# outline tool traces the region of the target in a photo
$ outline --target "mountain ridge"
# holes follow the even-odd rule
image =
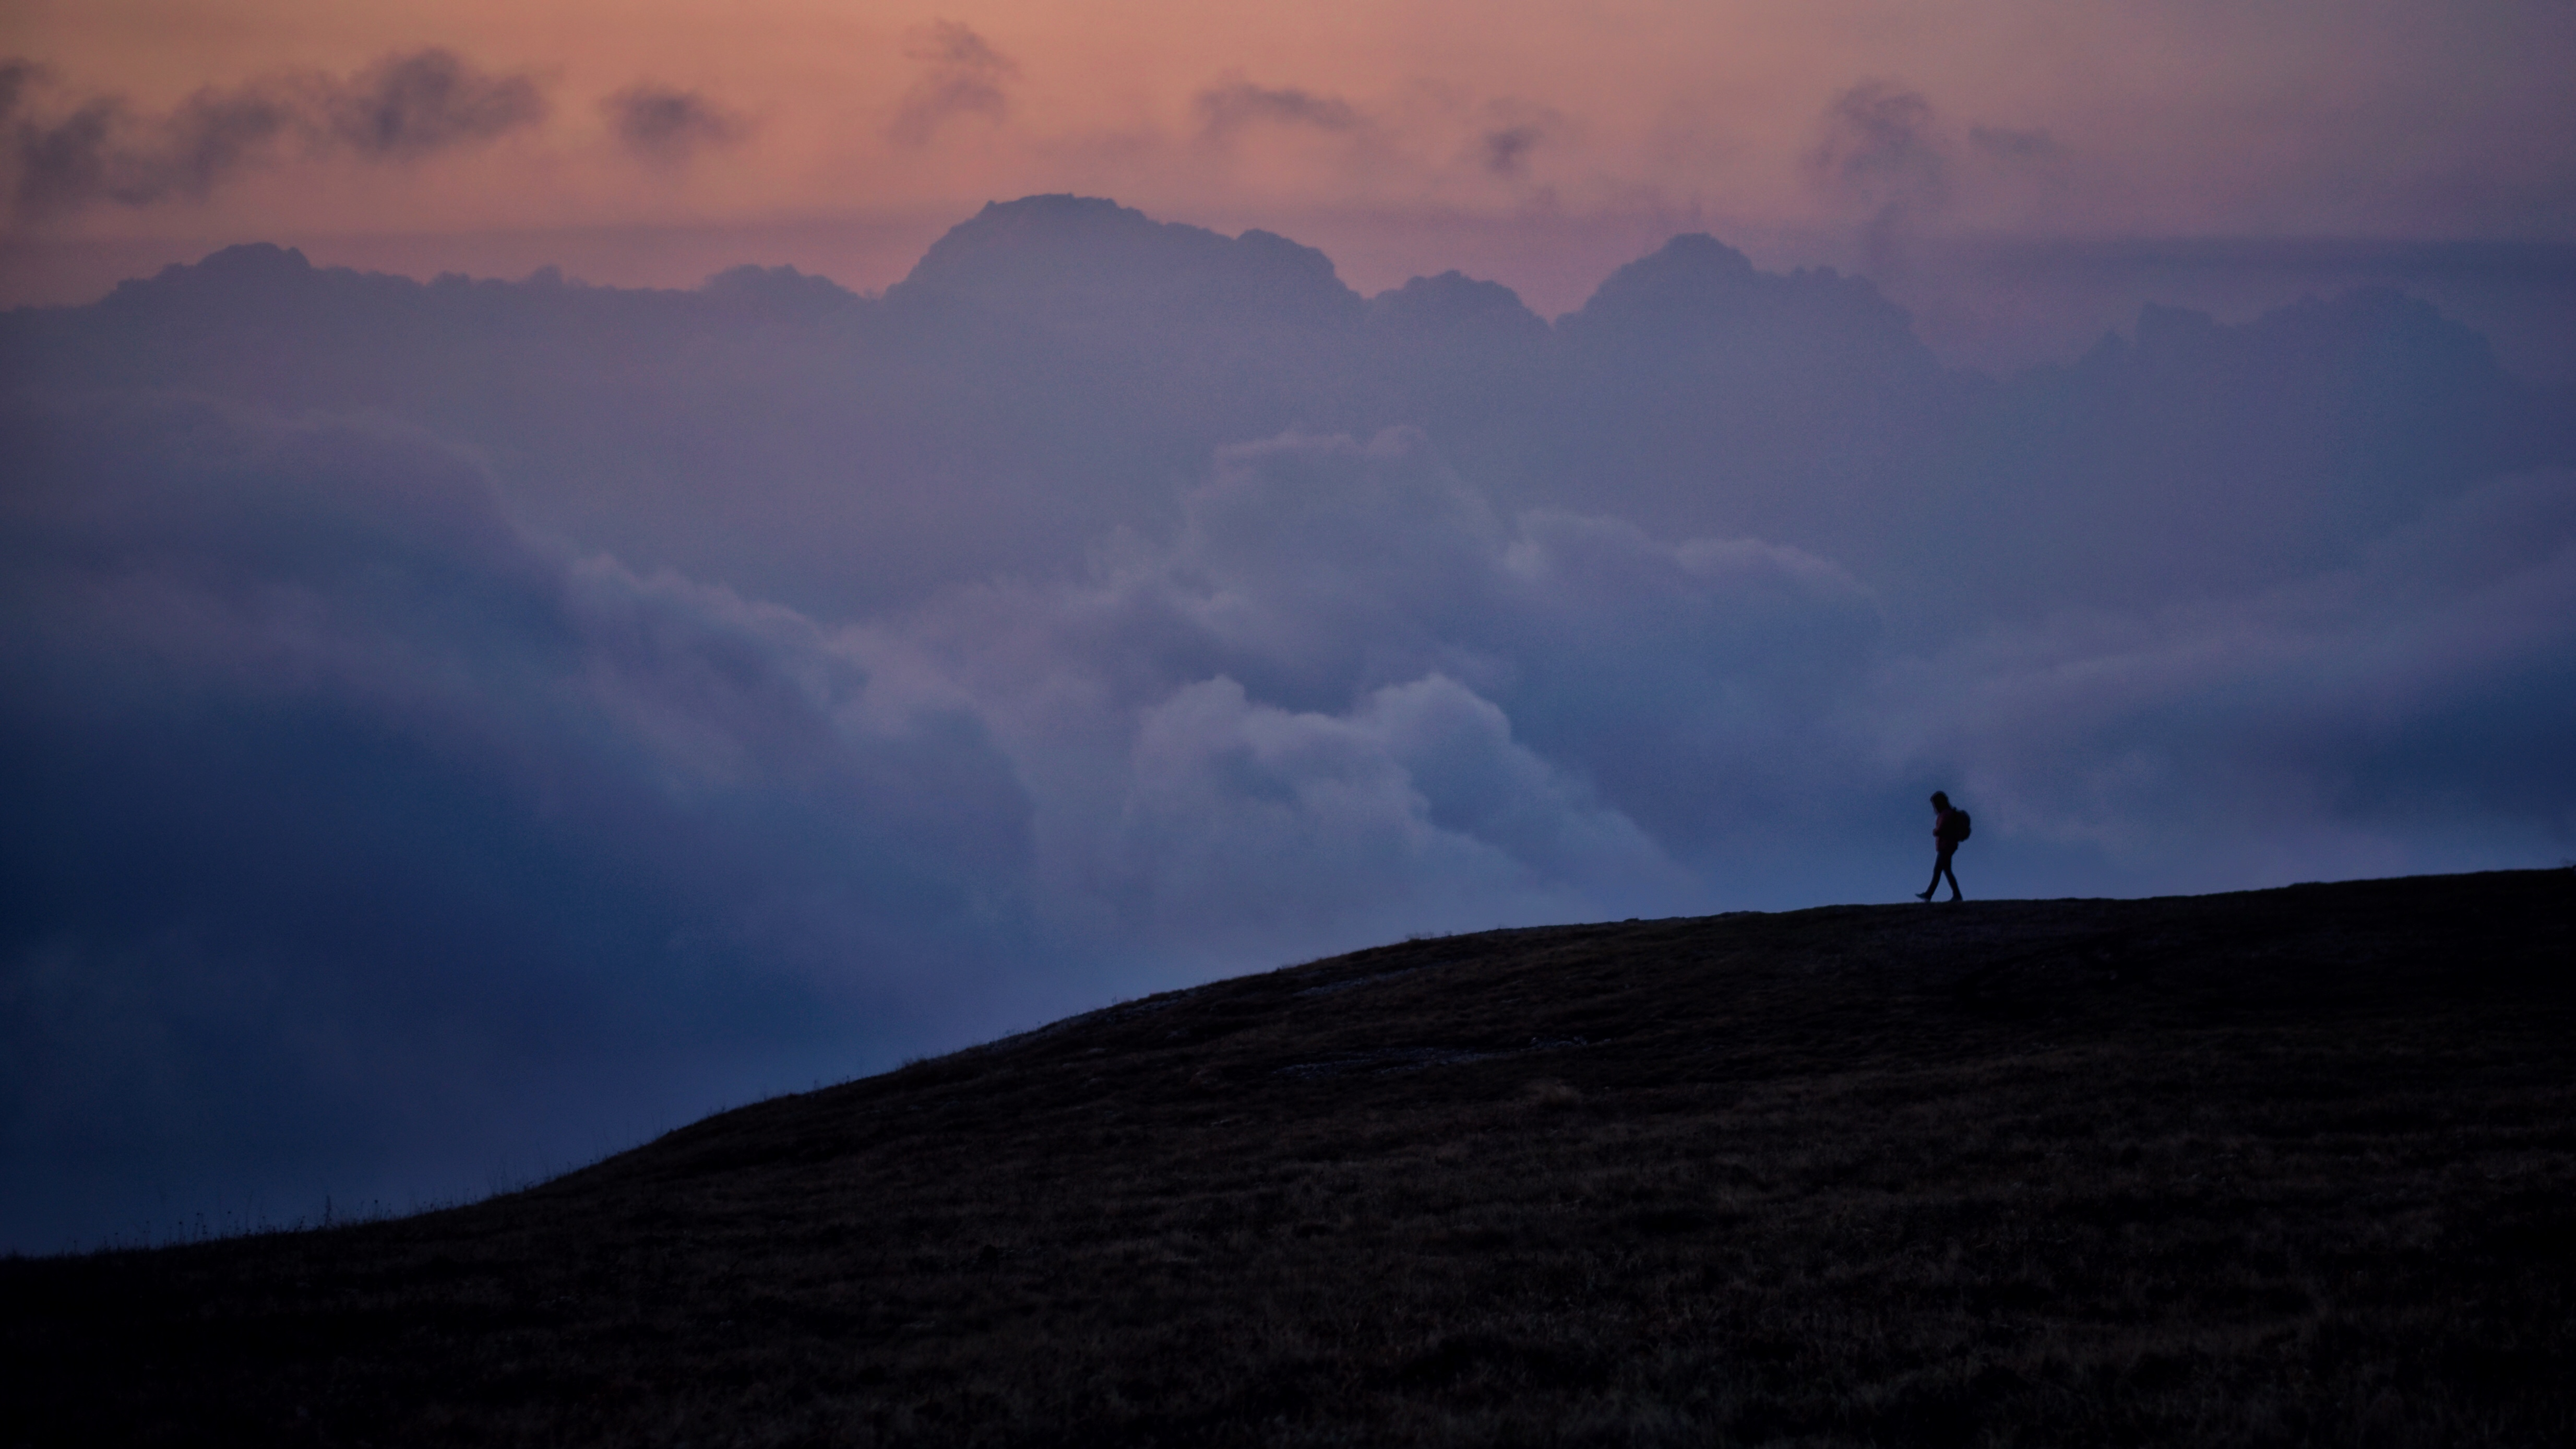
[[[1158,1444],[1625,1442],[1965,1443],[1992,1440],[2544,1443],[2576,1415],[2576,1273],[2566,1187],[2576,1183],[2576,985],[2568,980],[2567,870],[2303,886],[2209,897],[1837,907],[1425,938],[1120,1004],[869,1079],[736,1109],[533,1189],[427,1217],[199,1246],[0,1264],[1,1335],[32,1443],[77,1424],[92,1441],[655,1442]]]

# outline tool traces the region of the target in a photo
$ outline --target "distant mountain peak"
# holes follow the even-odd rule
[[[299,249],[263,242],[230,245],[210,253],[194,264],[171,263],[148,279],[130,279],[119,284],[117,291],[128,295],[141,291],[238,291],[299,285],[310,279],[317,270]]]
[[[262,242],[227,246],[204,257],[194,268],[199,275],[211,278],[230,278],[301,275],[315,270],[301,249]]]
[[[1202,227],[1156,220],[1112,200],[1064,194],[1032,196],[988,205],[936,241],[888,299],[965,298],[999,312],[1064,324],[1108,322],[1142,315],[1166,321],[1197,314],[1210,320],[1348,324],[1358,320],[1365,303],[1339,280],[1327,255],[1265,230],[1249,230],[1234,239]]]
[[[1369,301],[1373,325],[1420,332],[1544,332],[1546,323],[1526,306],[1516,292],[1500,283],[1471,278],[1453,269],[1431,277],[1415,276],[1401,287],[1382,292]]]
[[[1559,325],[1579,334],[1602,333],[1643,337],[1666,336],[1713,343],[1784,331],[1806,341],[1835,337],[1844,345],[1922,354],[1909,314],[1863,277],[1821,268],[1779,273],[1760,271],[1746,254],[1702,232],[1677,235],[1655,252],[1621,267],[1605,280],[1580,310],[1559,319]]]
[[[862,298],[823,275],[804,273],[792,265],[765,266],[746,264],[725,269],[706,278],[698,290],[704,295],[762,310],[794,315],[817,310],[845,309],[860,303]]]

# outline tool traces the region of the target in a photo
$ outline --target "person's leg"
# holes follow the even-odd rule
[[[1946,876],[1949,881],[1952,893],[1950,900],[1955,902],[1961,900],[1962,896],[1952,864],[1953,851],[1944,850],[1940,853],[1936,869],[1936,880]]]
[[[1944,869],[1948,861],[1948,853],[1944,851],[1937,854],[1932,878],[1925,891],[1917,894],[1916,899],[1929,902],[1937,889]]]

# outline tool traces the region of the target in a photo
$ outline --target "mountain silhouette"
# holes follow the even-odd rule
[[[994,203],[946,232],[886,297],[892,305],[927,298],[966,299],[1001,315],[1058,326],[1126,328],[1146,320],[1163,325],[1297,325],[1345,329],[1355,327],[1367,310],[1360,296],[1342,284],[1324,253],[1256,228],[1233,238],[1189,224],[1155,222],[1141,212],[1105,199],[1050,194]]]
[[[1547,324],[1528,309],[1512,290],[1498,283],[1476,280],[1452,269],[1435,277],[1417,277],[1370,300],[1369,323],[1386,335],[1427,341],[1469,338],[1484,346],[1534,343],[1547,334]]]
[[[2359,546],[2479,477],[2576,461],[2576,409],[2503,373],[2482,339],[2419,301],[2380,291],[2312,301],[2239,325],[2157,306],[2088,356],[2006,379],[1943,367],[1870,281],[1826,269],[1767,272],[1714,237],[1686,234],[1612,273],[1582,308],[1548,324],[1500,285],[1446,272],[1363,300],[1320,251],[1258,229],[1232,237],[1093,198],[1055,194],[994,203],[951,229],[881,298],[786,269],[736,268],[689,292],[581,286],[548,272],[515,282],[363,276],[266,244],[231,248],[129,284],[89,307],[20,309],[0,317],[0,373],[13,391],[180,390],[283,413],[362,412],[404,420],[479,451],[524,517],[548,532],[647,569],[666,566],[830,616],[908,604],[959,580],[1072,570],[1113,529],[1166,530],[1216,448],[1298,429],[1359,437],[1411,425],[1503,507],[1614,514],[1670,536],[1761,537],[1851,565],[1926,629],[2074,606],[2134,606],[2179,588],[2244,592],[2351,559]]]

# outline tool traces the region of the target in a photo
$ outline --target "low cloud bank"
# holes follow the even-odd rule
[[[882,300],[755,268],[687,294],[318,274],[287,252],[233,253],[78,310],[7,318],[0,478],[0,1220],[22,1248],[160,1230],[200,1209],[278,1216],[479,1191],[504,1170],[561,1166],[746,1094],[872,1069],[1107,999],[1425,931],[1897,897],[1926,869],[1927,792],[1946,787],[1979,821],[1960,870],[1970,894],[2121,894],[2557,861],[2576,851],[2576,778],[2559,737],[2576,703],[2576,477],[2564,429],[2463,330],[2393,295],[2325,301],[2237,329],[2167,312],[2068,366],[2001,380],[1940,370],[1866,282],[1763,274],[1711,239],[1681,239],[1551,326],[1502,289],[1452,274],[1359,300],[1318,254],[1262,233],[1231,240],[1080,202],[988,213]]]
[[[6,846],[5,1195],[0,1212],[21,1244],[131,1230],[161,1202],[200,1207],[209,1182],[288,1214],[367,1197],[480,1190],[494,1162],[564,1164],[747,1092],[846,1074],[930,1041],[955,1041],[1004,1024],[1000,979],[1030,965],[1025,794],[973,716],[889,691],[805,618],[668,576],[650,578],[534,544],[501,515],[487,479],[454,452],[398,428],[262,422],[202,404],[133,402],[13,415],[6,430]]]
[[[872,634],[971,700],[1020,764],[1034,794],[1046,879],[1127,942],[1247,964],[1399,933],[1693,907],[1720,897],[1682,861],[1709,839],[1694,816],[1782,790],[1809,752],[1781,757],[1832,677],[1864,665],[1878,635],[1873,601],[1846,573],[1798,551],[1748,542],[1655,542],[1628,524],[1543,511],[1505,520],[1410,430],[1369,441],[1298,434],[1224,451],[1167,546],[1126,538],[1080,584],[965,587]],[[1752,781],[1721,762],[1772,756]]]
[[[2124,879],[2158,890],[2214,890],[2294,880],[2560,863],[2576,843],[2576,769],[2549,743],[2576,693],[2576,473],[2561,469],[2489,479],[2368,543],[2354,562],[2262,591],[1984,631],[1880,671],[1865,698],[1886,729],[1884,757],[1917,761],[2024,842],[2047,887],[2071,890]]]

